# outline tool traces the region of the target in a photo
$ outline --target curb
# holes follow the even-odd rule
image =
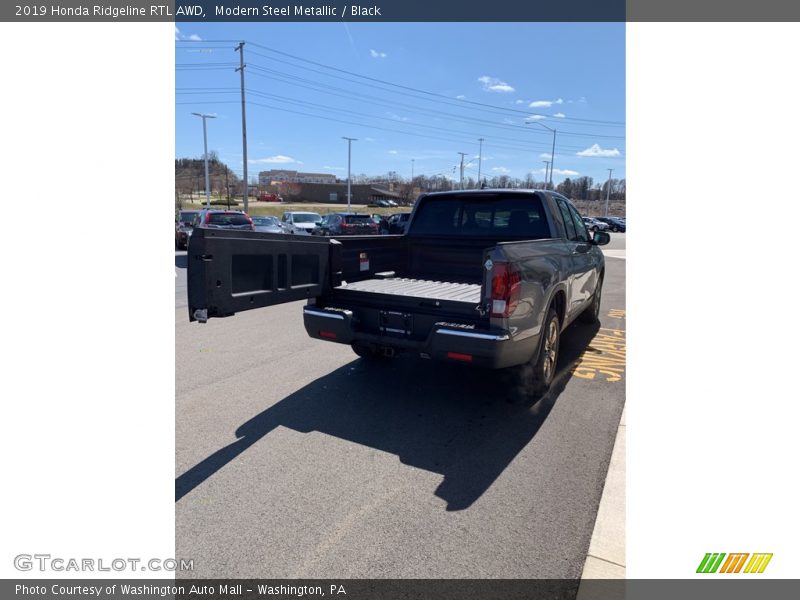
[[[623,409],[598,510],[591,540],[581,579],[624,579],[626,575],[625,558],[625,435],[626,427],[625,414],[627,410]],[[576,600],[582,599],[580,586]]]

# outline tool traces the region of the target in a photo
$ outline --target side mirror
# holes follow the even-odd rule
[[[592,242],[595,245],[600,246],[608,244],[610,241],[610,234],[606,232],[602,231],[598,231],[593,233]]]

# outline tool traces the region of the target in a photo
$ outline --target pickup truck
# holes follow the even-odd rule
[[[510,369],[528,397],[543,395],[554,379],[561,332],[577,318],[598,321],[604,272],[604,257],[598,246],[609,243],[610,236],[603,231],[590,235],[579,213],[567,198],[548,190],[481,190],[429,193],[418,198],[404,234],[333,237],[289,236],[254,232],[205,229],[193,234],[188,249],[188,300],[190,321],[200,321],[307,298],[303,311],[305,329],[312,338],[350,345],[357,355],[369,361],[385,360],[401,352],[412,352],[424,359],[453,361],[494,369]]]

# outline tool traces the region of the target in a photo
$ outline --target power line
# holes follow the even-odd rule
[[[473,138],[455,138],[430,135],[374,125],[366,123],[333,118],[329,116],[294,110],[277,106],[248,101],[247,104],[260,107],[333,122],[359,126],[364,128],[390,132],[405,135],[461,144],[474,143]],[[534,152],[548,150],[544,146],[540,147],[528,146],[524,147],[505,144],[492,143],[486,143],[486,147],[502,150],[508,150],[516,152]],[[233,100],[195,100],[197,101],[176,102],[175,105],[233,104],[240,102]],[[387,121],[401,125],[412,125],[429,129],[433,128],[422,124],[416,124],[402,123],[394,120],[381,117],[368,117]],[[452,130],[437,127],[447,132]],[[459,131],[454,133],[470,135]]]
[[[269,79],[273,79],[301,87],[308,87],[292,81],[286,81],[280,78],[286,78],[308,84],[316,91],[322,91],[326,93],[332,93],[325,90],[333,90],[344,93],[347,98],[354,97],[358,100],[364,102],[363,98],[371,98],[377,100],[381,103],[390,103],[390,107],[401,106],[409,108],[413,111],[435,113],[456,120],[466,120],[484,123],[494,127],[517,130],[521,129],[531,131],[522,125],[502,124],[473,117],[462,116],[462,118],[454,117],[452,112],[437,111],[433,109],[415,106],[364,94],[355,94],[343,88],[293,75],[284,72],[266,68],[256,64],[249,64],[254,69],[267,73],[271,73],[273,76],[258,74]],[[618,139],[625,139],[624,136],[615,136],[599,134],[574,132],[564,131],[565,135],[581,137]],[[531,113],[526,113],[529,117]]]
[[[387,121],[404,125],[425,128],[466,135],[473,135],[473,133],[449,128],[439,127],[421,123],[410,122],[402,121],[377,115],[371,115],[356,111],[352,111],[340,108],[334,108],[329,106],[282,96],[257,91],[248,88],[248,93],[267,98],[297,104],[305,105],[335,112],[352,114],[361,117]],[[529,145],[533,143],[523,139],[498,136],[493,136],[494,139],[498,139],[520,144]],[[545,150],[546,146],[534,146],[530,145],[531,150]],[[571,147],[577,149],[583,149],[582,146]]]
[[[375,120],[384,121],[401,126],[419,127],[428,130],[434,130],[472,137],[473,133],[449,128],[438,127],[421,123],[405,122],[377,115],[371,115],[345,109],[332,108],[328,106],[258,91],[248,88],[247,91],[252,95],[291,104],[310,107],[316,110],[321,110]],[[542,145],[535,145],[535,143],[520,139],[494,135],[493,139],[504,140],[516,145],[488,143],[489,147],[525,152],[542,152],[550,149]],[[333,119],[326,115],[321,115],[298,111],[292,111],[275,106],[255,103],[256,105],[276,110],[282,110],[301,115],[351,124],[355,124],[364,127],[412,135],[422,135],[396,129],[383,128],[361,122],[343,121]],[[192,104],[224,104],[231,103],[235,101],[215,100],[199,100],[192,102],[176,102],[177,105]],[[468,139],[459,139],[439,137],[427,135],[421,137],[464,143]],[[565,149],[584,149],[584,146],[561,146]]]
[[[544,132],[540,132],[523,126],[508,125],[471,117],[459,117],[447,112],[428,109],[391,101],[382,102],[382,99],[367,95],[357,95],[350,93],[346,90],[325,84],[311,85],[305,85],[291,81],[286,81],[278,77],[264,75],[258,71],[262,69],[256,65],[249,65],[256,70],[251,74],[268,79],[274,79],[292,85],[341,97],[349,100],[354,99],[363,103],[381,105],[391,108],[398,106],[410,107],[412,112],[425,115],[441,115],[451,120],[472,124],[477,123],[484,127],[488,126],[493,128],[518,132],[523,131],[537,135],[548,135]],[[378,102],[370,103],[364,98],[375,98]],[[345,93],[337,93],[326,90],[325,87],[340,91]],[[561,146],[565,148],[583,149],[583,147]],[[305,81],[311,81],[288,75],[287,76]]]
[[[329,116],[313,114],[250,101],[249,104],[266,108],[334,122],[360,126],[366,128],[392,132],[406,135],[456,143],[460,144],[469,143],[474,143],[473,139],[462,139],[446,138],[439,136],[435,136],[389,128],[357,122],[340,119],[336,119]],[[487,144],[487,147],[510,150],[518,152],[533,152],[541,149],[495,144]]]
[[[444,95],[362,75],[299,57],[258,44],[254,42],[249,42],[254,46],[304,62],[371,81],[433,97],[438,98],[437,102],[453,106],[475,110],[470,105],[478,107],[485,112],[488,108],[493,112],[523,114],[527,116],[552,117],[551,115],[544,115],[521,110],[503,107],[462,99],[453,99]],[[332,77],[389,92],[400,93],[395,90],[388,90],[384,88],[351,79],[333,75],[325,72],[282,60],[251,50],[251,54],[263,57],[278,62],[320,74],[327,77]],[[597,126],[625,127],[623,122],[588,119],[573,117],[561,117],[560,120],[580,122]],[[624,139],[624,136],[604,136],[600,134],[590,134],[564,131],[564,135],[570,135]],[[256,65],[251,66],[266,70],[265,71],[289,77],[297,77]],[[322,83],[299,78],[297,79],[321,85],[327,85]],[[402,94],[419,99],[428,100],[413,94]]]
[[[254,46],[276,54],[288,57],[292,59],[335,71],[378,83],[418,93],[451,101],[450,97],[430,91],[403,85],[372,77],[367,76],[307,59],[253,42],[248,42]],[[523,111],[516,109],[507,108],[464,99],[456,99],[460,102],[466,105],[472,105],[477,106],[510,112],[530,115],[530,111]],[[593,121],[611,125],[624,126],[624,122],[612,121],[591,120],[575,118],[570,118],[571,120],[582,121]]]

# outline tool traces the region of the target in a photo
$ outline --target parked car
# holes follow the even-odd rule
[[[193,229],[223,229],[253,231],[254,227],[252,219],[245,213],[241,211],[223,210],[201,210],[195,217],[193,224]]]
[[[192,224],[195,217],[199,211],[194,211],[180,210],[176,216],[175,233],[175,245],[176,249],[186,249],[192,232]]]
[[[624,218],[614,217],[595,217],[596,220],[606,223],[608,226],[610,231],[615,232],[626,232],[626,224]]]
[[[388,220],[388,234],[400,234],[404,233],[409,222],[410,213],[398,213],[390,216]]]
[[[610,241],[608,232],[589,234],[579,213],[567,198],[547,190],[477,190],[427,194],[419,198],[403,236],[342,236],[333,243],[329,238],[313,237],[283,241],[253,238],[259,234],[230,233],[223,240],[201,229],[193,234],[188,263],[188,309],[190,321],[206,322],[210,318],[230,316],[240,312],[307,298],[303,313],[305,329],[311,338],[350,345],[369,365],[406,351],[423,358],[510,371],[509,396],[522,401],[543,394],[555,379],[561,332],[578,318],[595,323],[599,322],[605,262],[599,247]],[[282,276],[273,267],[281,257],[292,267]]]
[[[269,233],[285,233],[280,221],[276,217],[270,216],[253,216],[252,219],[254,226],[254,230]]]
[[[608,224],[607,224],[592,217],[583,217],[583,220],[586,225],[587,229],[593,232],[601,231],[605,231],[609,228]]]
[[[369,214],[344,213],[331,213],[324,216],[321,222],[311,233],[315,235],[330,236],[359,235],[373,235],[379,233],[379,226]]]
[[[281,220],[283,226],[286,233],[295,234],[309,234],[323,218],[317,212],[298,212],[293,211],[283,213]]]

